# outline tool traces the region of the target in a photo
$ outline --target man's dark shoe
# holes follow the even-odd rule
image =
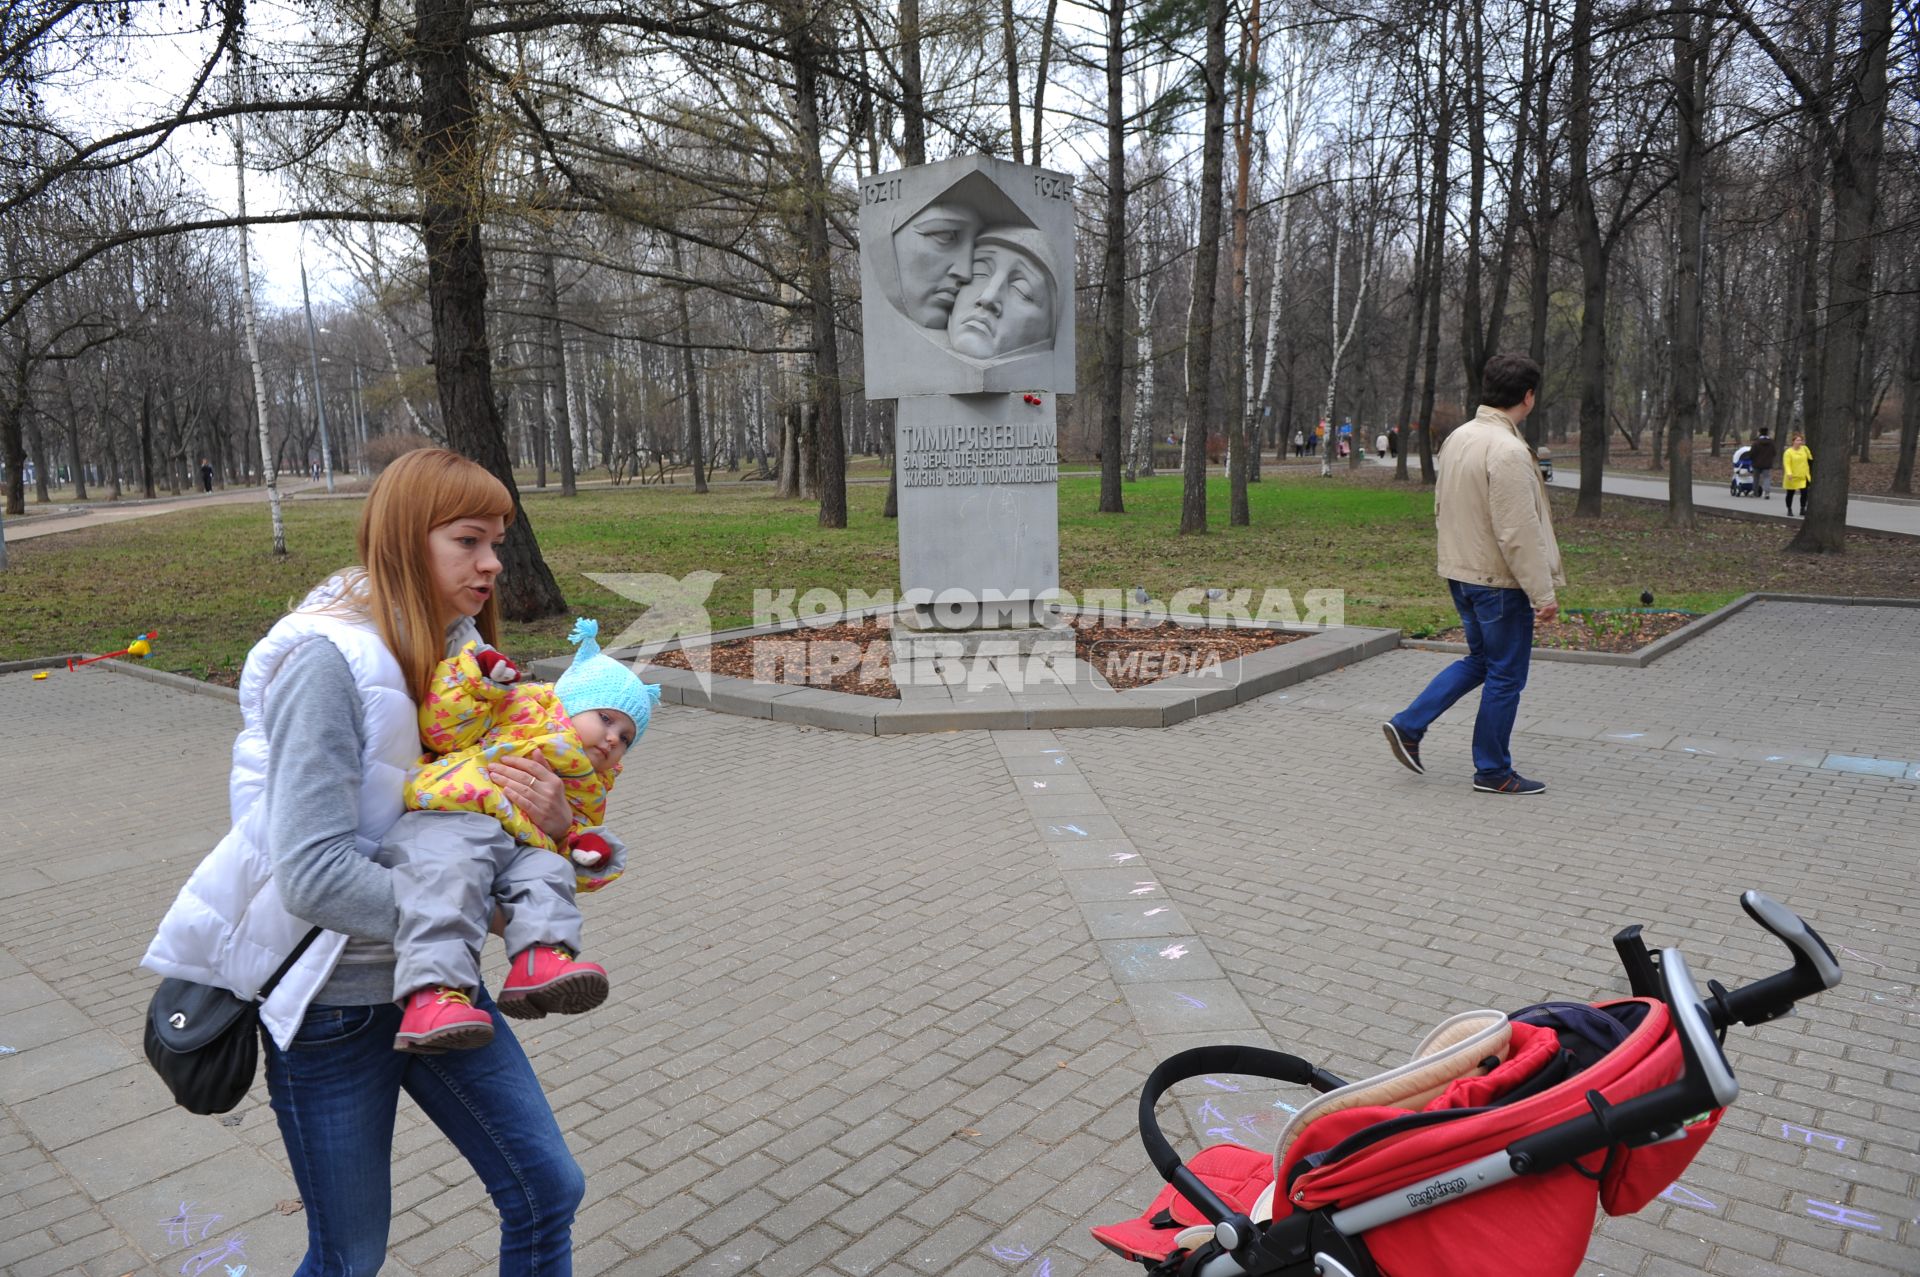
[[[1407,736],[1390,721],[1383,724],[1383,730],[1392,751],[1397,760],[1410,770],[1418,774],[1424,774],[1425,769],[1420,757],[1419,742]]]
[[[1474,789],[1479,792],[1513,795],[1536,795],[1545,793],[1547,789],[1546,783],[1525,778],[1516,773],[1512,773],[1503,780],[1495,782],[1476,779],[1474,783]]]

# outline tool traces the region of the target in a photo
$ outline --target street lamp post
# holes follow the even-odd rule
[[[302,249],[299,263],[306,322],[308,334],[314,386],[314,395],[321,437],[323,468],[325,472],[327,490],[330,495],[334,492],[334,485],[328,429],[320,376],[317,340],[312,312]]]

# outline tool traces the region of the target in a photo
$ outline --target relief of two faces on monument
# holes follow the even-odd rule
[[[900,292],[894,303],[935,342],[968,359],[988,363],[1051,348],[1060,322],[1061,294],[1046,238],[989,182],[975,174],[899,221],[892,236]]]

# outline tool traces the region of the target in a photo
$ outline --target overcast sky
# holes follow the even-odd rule
[[[120,42],[120,58],[108,57],[49,79],[44,95],[49,111],[97,136],[156,119],[176,108],[213,44],[212,32],[187,28],[179,10],[143,5],[133,7],[134,31]],[[202,128],[177,132],[162,150],[198,186],[200,199],[217,214],[233,215],[238,207],[231,134]],[[297,224],[253,227],[250,252],[257,298],[263,308],[288,308],[300,305],[299,261],[303,238]],[[304,241],[316,307],[344,303],[353,284],[350,273],[330,267],[326,237],[309,232]],[[287,211],[292,206],[285,187],[274,175],[250,166],[246,186],[250,214]],[[248,26],[252,33],[266,35],[298,14],[271,0],[248,0]],[[208,97],[218,102],[222,90],[216,83]],[[187,14],[197,17],[198,8],[188,7]]]

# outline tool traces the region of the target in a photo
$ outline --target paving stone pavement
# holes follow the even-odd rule
[[[1400,651],[1177,727],[871,738],[667,706],[614,791],[613,816],[638,851],[622,883],[587,901],[589,947],[617,981],[607,1008],[520,1028],[589,1181],[575,1263],[579,1273],[946,1274],[1045,1277],[1138,1271],[1100,1251],[1084,1228],[1135,1213],[1157,1187],[1134,1132],[1137,1087],[1162,1053],[1203,1039],[1269,1042],[1354,1077],[1400,1062],[1427,1028],[1457,1010],[1623,991],[1608,938],[1627,921],[1686,949],[1696,973],[1738,983],[1775,969],[1784,952],[1739,913],[1738,890],[1757,885],[1802,910],[1840,950],[1848,981],[1793,1020],[1735,1034],[1728,1046],[1745,1093],[1677,1191],[1637,1216],[1601,1223],[1582,1277],[1694,1274],[1836,1277],[1920,1272],[1920,943],[1914,937],[1920,782],[1820,766],[1837,754],[1920,761],[1920,609],[1758,605],[1646,670],[1536,663],[1516,747],[1522,767],[1553,785],[1542,800],[1501,799],[1468,791],[1469,703],[1434,728],[1423,778],[1390,761],[1375,725],[1449,658]],[[225,762],[238,715],[231,702],[91,669],[0,677],[0,778],[0,1164],[0,1270],[8,1274],[289,1274],[304,1240],[263,1087],[225,1122],[172,1110],[139,1055],[139,1024],[152,979],[133,964],[192,862],[224,831]],[[393,1274],[492,1272],[493,1214],[463,1163],[405,1101],[396,1138]],[[1190,1151],[1209,1126],[1269,1143],[1284,1095],[1190,1086],[1162,1105],[1171,1132]]]

